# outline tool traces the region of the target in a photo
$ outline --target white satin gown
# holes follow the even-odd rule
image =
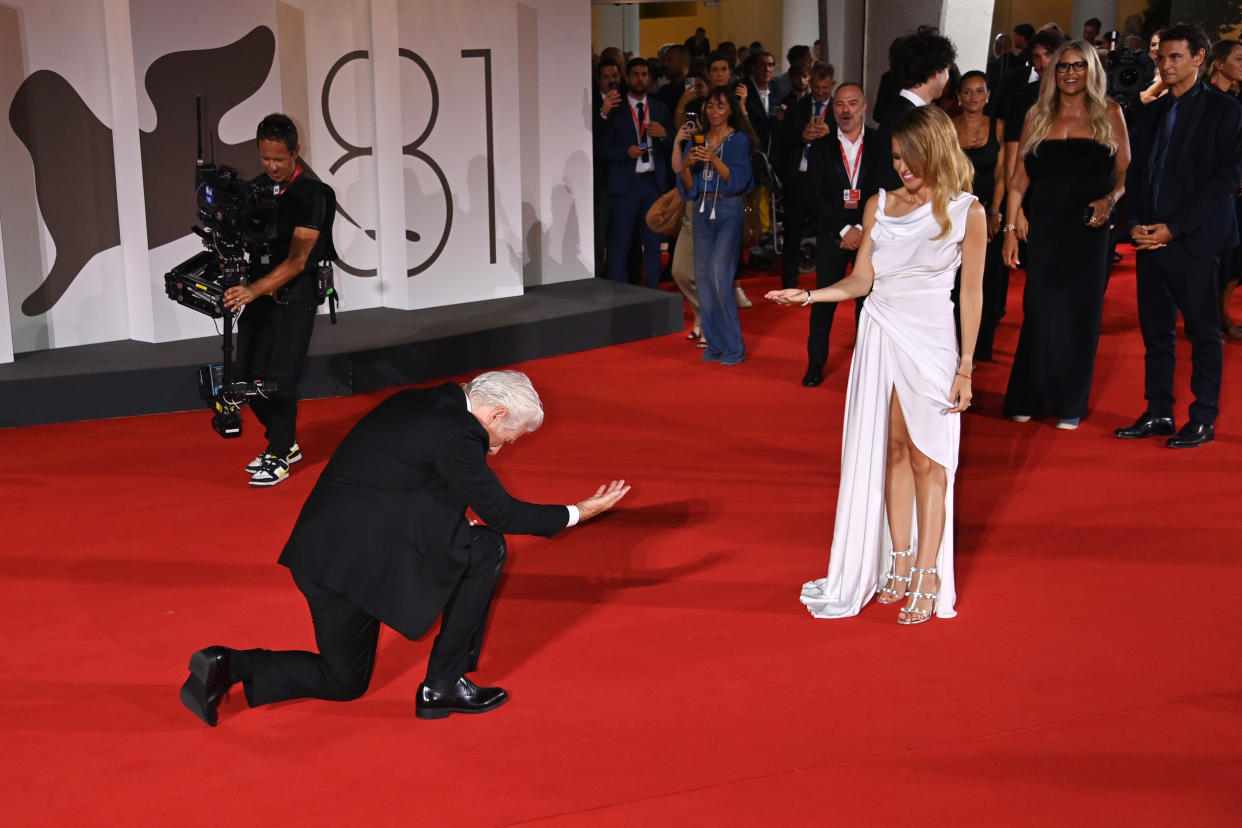
[[[945,239],[933,240],[941,231],[928,203],[899,218],[885,215],[886,192],[881,190],[872,234],[874,283],[862,310],[848,384],[844,420],[840,485],[827,577],[804,583],[800,600],[817,619],[855,616],[883,585],[881,579],[888,570],[890,545],[884,488],[891,396],[895,389],[913,444],[947,471],[945,525],[936,565],[941,580],[936,615],[944,619],[956,615],[953,564],[954,484],[960,437],[960,414],[945,412],[952,407],[948,397],[959,362],[951,294],[959,264],[968,211],[976,197],[962,192],[948,203],[952,229]],[[917,510],[911,548],[918,549]]]

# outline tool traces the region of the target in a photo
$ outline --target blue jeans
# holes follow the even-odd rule
[[[702,332],[708,346],[704,353],[703,360],[734,364],[746,358],[733,284],[739,258],[741,237],[745,216],[745,203],[742,197],[715,198],[702,198],[695,205],[693,218],[695,279],[700,298]]]

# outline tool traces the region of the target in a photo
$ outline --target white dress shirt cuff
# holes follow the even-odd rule
[[[575,505],[567,505],[566,507],[569,513],[569,519],[566,528],[574,526],[579,522],[580,517],[579,508]]]

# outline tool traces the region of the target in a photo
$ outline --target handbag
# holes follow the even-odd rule
[[[647,224],[653,231],[662,236],[673,238],[677,236],[681,227],[684,208],[684,203],[677,189],[673,188],[656,200],[648,211],[645,219]]]

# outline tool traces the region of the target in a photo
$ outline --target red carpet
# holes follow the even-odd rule
[[[207,644],[306,648],[313,643],[305,603],[275,559],[304,498],[344,431],[382,395],[305,403],[300,440],[308,458],[275,490],[248,490],[242,468],[262,444],[252,420],[242,440],[220,441],[204,412],[0,431],[0,501],[4,514],[0,776],[10,825],[875,825],[1236,825],[1242,810],[1242,661],[1234,625],[1239,621],[1238,472],[1242,462],[1242,345],[1228,345],[1220,431],[1213,445],[1176,453],[1155,442],[1121,443],[1110,432],[1142,411],[1142,351],[1135,321],[1133,272],[1127,261],[1110,284],[1090,415],[1076,433],[999,417],[1020,311],[1021,279],[1015,279],[995,363],[977,369],[977,403],[965,421],[958,498],[959,617],[900,628],[894,608],[871,605],[855,620],[813,621],[796,600],[800,583],[825,574],[838,477],[840,426],[853,320],[841,310],[825,386],[802,389],[806,311],[758,304],[741,315],[752,359],[735,369],[697,363],[698,351],[678,335],[523,365],[546,399],[547,425],[494,458],[497,470],[519,497],[556,502],[575,501],[612,476],[634,482],[620,511],[554,539],[515,538],[478,680],[508,686],[513,702],[490,715],[425,723],[411,714],[430,639],[411,643],[385,629],[371,692],[356,703],[296,702],[250,711],[237,691],[210,730],[178,704],[188,654]],[[1189,362],[1181,349],[1179,418],[1185,416]],[[755,300],[777,280],[760,276],[745,283]]]

